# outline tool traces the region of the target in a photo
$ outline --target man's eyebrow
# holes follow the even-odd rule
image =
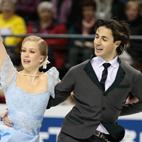
[[[102,36],[102,38],[106,38],[109,39],[107,36]],[[97,32],[95,35],[99,36],[99,34]]]
[[[106,36],[101,36],[104,38],[110,39]]]

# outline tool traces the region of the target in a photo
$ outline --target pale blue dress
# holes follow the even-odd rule
[[[27,92],[16,86],[16,82],[17,72],[8,56],[5,60],[3,65],[1,69],[1,76],[0,74],[1,81],[1,85],[0,87],[4,89],[4,93],[6,98],[6,102],[8,110],[8,117],[9,121],[13,123],[15,127],[8,127],[4,125],[0,124],[0,142],[39,142],[39,133],[43,118],[44,113],[50,97],[50,94],[53,98],[55,97],[54,90],[55,85],[58,83],[59,78],[59,74],[56,68],[52,67],[51,69],[46,72],[48,81],[47,90],[43,92],[36,94],[31,94]]]

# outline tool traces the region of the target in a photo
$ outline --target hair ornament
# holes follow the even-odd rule
[[[43,69],[46,69],[48,63],[49,65],[50,61],[48,60],[48,56],[46,56],[45,60],[41,63],[40,67],[43,66]]]

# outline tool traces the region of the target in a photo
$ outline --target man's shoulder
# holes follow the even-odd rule
[[[141,72],[135,69],[131,66],[123,61],[121,63],[121,66],[126,73],[126,74],[137,75]]]
[[[74,71],[72,72],[76,71],[83,70],[85,66],[89,61],[89,59],[85,61],[70,68],[70,71]]]

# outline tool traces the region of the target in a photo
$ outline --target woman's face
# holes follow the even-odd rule
[[[45,8],[41,9],[41,11],[39,13],[39,18],[43,21],[47,21],[52,19],[53,18],[53,14],[52,11],[46,8]]]
[[[83,15],[84,19],[88,20],[87,19],[89,20],[93,18],[95,13],[93,12],[95,12],[93,7],[91,6],[87,6],[83,7]]]
[[[138,16],[139,14],[138,8],[136,4],[132,4],[134,5],[129,6],[126,10],[125,12],[128,20],[131,21],[135,20]]]
[[[26,69],[37,69],[35,68],[39,69],[39,67],[40,63],[44,60],[44,56],[41,55],[39,49],[39,48],[36,42],[32,41],[26,41],[23,45],[21,49],[21,62],[25,70]]]
[[[15,9],[14,11],[14,4],[11,2],[4,2],[1,7],[2,13],[8,14],[12,15],[10,14],[14,13]]]

